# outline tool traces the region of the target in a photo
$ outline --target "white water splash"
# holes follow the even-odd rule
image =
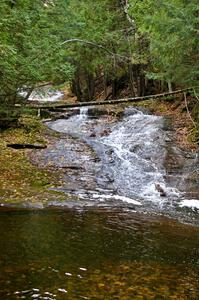
[[[93,194],[92,197],[103,201],[108,200],[116,200],[126,202],[130,204],[141,206],[142,204],[138,201],[132,199],[124,196],[114,195],[109,195],[97,194]]]
[[[86,120],[88,117],[88,107],[84,107],[80,108],[80,111],[78,116],[79,120]]]
[[[132,115],[127,116],[122,122],[117,124],[110,135],[102,139],[103,144],[111,147],[114,151],[116,157],[116,164],[113,169],[114,175],[114,186],[118,188],[120,193],[133,197],[138,196],[153,201],[159,201],[163,200],[159,193],[155,188],[156,183],[160,184],[167,194],[169,193],[164,180],[165,171],[163,166],[165,155],[165,149],[164,134],[161,129],[163,122],[163,118],[155,116],[143,114],[142,112],[137,111]]]
[[[178,205],[181,207],[187,207],[192,209],[196,209],[199,210],[199,200],[192,199],[190,200],[184,200]]]

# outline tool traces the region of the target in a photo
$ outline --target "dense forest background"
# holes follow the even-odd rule
[[[92,100],[100,89],[105,97],[117,97],[119,90],[126,88],[132,96],[145,95],[176,88],[194,86],[198,84],[199,76],[199,5],[198,0],[146,0],[142,1],[130,0],[33,0],[2,0],[0,6],[0,96],[1,106],[17,103],[20,90],[27,89],[28,93],[37,85],[44,82],[50,82],[56,85],[61,83],[68,82],[79,101]]]

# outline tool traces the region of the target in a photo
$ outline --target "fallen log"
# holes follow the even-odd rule
[[[57,104],[49,105],[29,106],[31,105],[27,106],[32,109],[43,109],[41,110],[50,109],[55,109],[53,110],[59,109],[63,109],[77,108],[102,105],[111,105],[120,103],[137,102],[149,100],[153,100],[166,97],[168,96],[180,94],[186,92],[193,90],[193,87],[189,88],[188,88],[159,94],[144,96],[129,98],[118,99],[114,100],[94,101],[86,102],[82,102],[66,104]]]
[[[38,144],[34,144],[18,143],[15,143],[11,144],[7,144],[7,148],[8,147],[15,149],[44,149],[48,147],[46,145]]]
[[[69,165],[67,166],[61,166],[62,169],[75,170],[83,170],[83,167],[74,165]]]

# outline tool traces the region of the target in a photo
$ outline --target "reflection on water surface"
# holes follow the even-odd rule
[[[160,217],[152,218],[134,213],[127,213],[117,210],[109,211],[101,209],[84,210],[78,211],[68,210],[17,211],[4,209],[0,214],[0,232],[1,236],[0,255],[0,299],[112,299],[198,299],[199,287],[198,273],[199,269],[199,239],[198,228],[184,225]]]

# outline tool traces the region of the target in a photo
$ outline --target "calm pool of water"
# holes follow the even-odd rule
[[[0,251],[0,299],[104,299],[198,299],[199,291],[199,229],[172,221],[165,218],[144,216],[144,214],[128,213],[117,210],[110,211],[105,209],[75,210],[10,210],[4,208],[0,210],[0,234],[1,238]]]

